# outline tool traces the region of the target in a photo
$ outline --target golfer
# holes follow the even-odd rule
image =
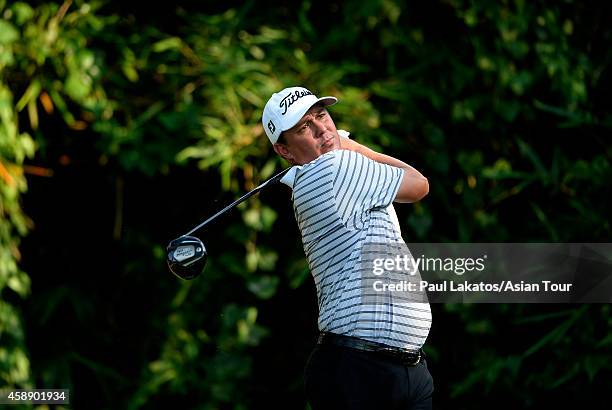
[[[348,133],[338,131],[326,107],[336,103],[336,97],[319,98],[304,87],[290,87],[272,95],[264,108],[262,124],[275,152],[295,166],[280,181],[292,188],[293,209],[301,234],[304,251],[316,286],[319,310],[318,325],[321,334],[305,368],[305,388],[307,398],[313,410],[330,409],[432,409],[433,382],[422,349],[431,328],[431,310],[428,302],[400,303],[398,299],[382,298],[383,302],[372,303],[363,297],[363,276],[359,266],[364,256],[364,247],[371,243],[404,243],[395,220],[392,202],[409,203],[418,201],[429,192],[428,180],[411,166],[393,157],[376,152],[348,138]]]

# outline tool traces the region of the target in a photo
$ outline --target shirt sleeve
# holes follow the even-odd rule
[[[333,187],[338,211],[342,219],[346,221],[350,217],[377,208],[386,207],[392,203],[400,187],[404,173],[403,169],[376,162],[358,153],[347,150],[340,150],[337,156],[336,171]]]

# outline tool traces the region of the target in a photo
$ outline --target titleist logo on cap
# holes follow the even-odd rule
[[[283,112],[280,114],[285,115],[290,106],[294,103],[299,99],[307,95],[313,95],[310,91],[306,90],[300,91],[301,90],[297,90],[293,93],[289,94],[281,100],[279,104],[279,108],[283,108]]]

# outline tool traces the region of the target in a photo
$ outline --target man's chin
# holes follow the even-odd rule
[[[320,151],[322,156],[324,154],[325,154],[338,149],[338,147],[334,145],[332,145],[328,147],[322,147]]]

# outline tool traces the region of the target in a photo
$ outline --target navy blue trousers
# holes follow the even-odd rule
[[[377,353],[368,352],[337,346],[317,346],[313,351],[306,365],[304,376],[306,395],[312,410],[366,410],[432,409],[433,380],[428,370],[425,359],[415,366],[406,366]]]

